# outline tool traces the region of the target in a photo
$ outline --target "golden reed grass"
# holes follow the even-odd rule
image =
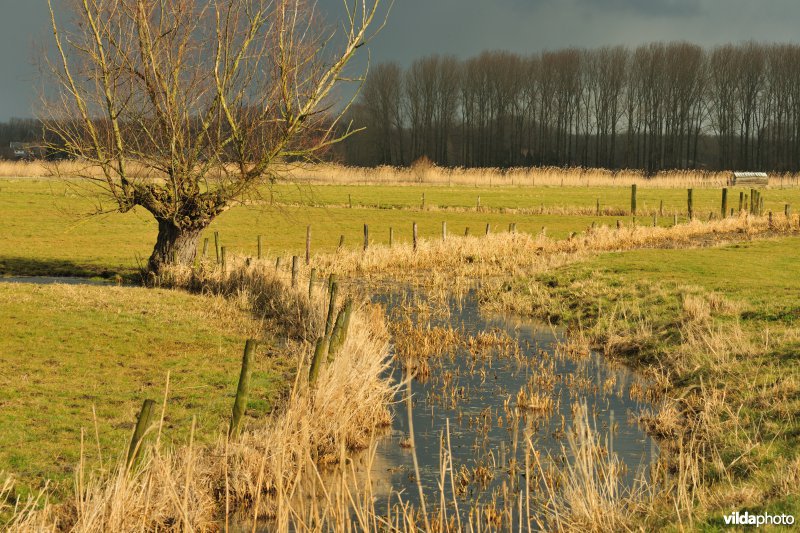
[[[501,277],[506,279],[536,273],[600,252],[629,250],[639,248],[671,248],[713,245],[771,235],[792,235],[800,233],[800,219],[796,214],[789,217],[775,216],[771,224],[768,217],[754,217],[744,213],[739,216],[706,222],[696,220],[670,227],[647,227],[625,224],[618,228],[605,226],[591,227],[566,239],[559,240],[548,237],[545,230],[536,235],[508,232],[477,236],[420,239],[415,250],[412,243],[403,243],[392,246],[371,246],[365,251],[349,249],[342,249],[334,253],[317,255],[314,259],[314,266],[323,271],[355,276],[367,280],[417,281],[428,286],[433,285],[458,289],[457,281]]]
[[[450,168],[431,165],[413,165],[409,167],[380,166],[376,167],[354,167],[330,163],[308,164],[292,164],[280,165],[273,173],[283,180],[299,183],[343,185],[422,185],[490,187],[540,186],[557,187],[561,186],[572,187],[603,186],[608,187],[629,187],[634,184],[651,188],[717,188],[726,186],[731,175],[730,171],[681,170],[662,171],[649,175],[638,169],[611,170],[600,168],[562,167],[466,168],[460,167]],[[99,170],[78,161],[45,162],[41,161],[0,161],[0,177],[49,177],[57,175],[63,177],[85,175],[101,177]],[[800,186],[800,174],[772,174],[772,181],[784,187]],[[226,172],[219,170],[211,172],[211,176],[222,176]],[[143,167],[140,172],[145,175]],[[137,169],[135,164],[130,168]]]

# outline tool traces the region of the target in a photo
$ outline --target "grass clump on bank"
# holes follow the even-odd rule
[[[171,374],[172,402],[165,424],[165,441],[186,442],[193,415],[197,417],[196,440],[210,443],[228,417],[246,337],[265,338],[259,319],[220,297],[197,296],[175,291],[138,288],[0,283],[0,349],[4,362],[0,377],[0,390],[4,391],[0,413],[0,471],[13,472],[18,480],[18,490],[41,488],[47,479],[59,497],[70,490],[74,467],[79,462],[81,432],[83,428],[93,451],[87,455],[87,468],[102,468],[114,463],[129,438],[139,408],[145,398],[160,399],[168,370]],[[255,416],[266,416],[286,389],[289,360],[265,357],[262,352],[256,359],[249,413]]]
[[[503,288],[487,289],[483,300],[503,308],[570,324],[575,334],[611,356],[629,362],[651,378],[654,410],[641,418],[650,433],[660,438],[665,498],[654,509],[654,524],[680,523],[694,526],[719,524],[722,516],[737,510],[759,512],[781,510],[800,515],[797,496],[800,473],[800,392],[800,329],[797,310],[800,281],[790,268],[800,260],[800,238],[781,238],[687,250],[634,250],[593,256],[527,279],[521,278]]]

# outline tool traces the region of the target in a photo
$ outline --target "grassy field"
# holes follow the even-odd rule
[[[334,251],[342,234],[351,253],[319,258],[318,267],[367,276],[377,270],[399,278],[414,273],[452,285],[456,277],[486,277],[484,304],[571,324],[577,335],[643,371],[658,388],[657,405],[645,424],[661,441],[663,456],[679,459],[668,467],[674,500],[646,519],[662,527],[675,522],[677,513],[712,531],[730,510],[789,510],[800,515],[797,487],[800,482],[800,364],[796,355],[800,350],[800,279],[795,274],[800,255],[800,237],[773,238],[775,234],[797,235],[797,219],[783,220],[784,204],[800,207],[800,189],[772,187],[764,192],[765,210],[780,213],[780,228],[764,219],[735,218],[711,224],[686,224],[673,230],[597,231],[563,242],[504,235],[491,239],[452,239],[441,243],[442,221],[451,235],[482,235],[487,224],[498,234],[515,222],[518,232],[562,238],[596,224],[613,226],[618,219],[630,226],[630,189],[626,186],[445,186],[439,179],[435,185],[278,184],[253,205],[236,207],[221,215],[203,235],[212,241],[215,230],[228,250],[255,256],[257,236],[263,235],[267,256],[303,254],[307,226],[311,225],[313,254]],[[87,454],[97,464],[123,449],[143,397],[160,398],[167,369],[172,375],[168,438],[185,442],[192,415],[198,415],[199,439],[215,438],[228,416],[244,339],[263,330],[250,313],[221,298],[125,287],[79,287],[0,284],[0,352],[8,362],[0,372],[1,405],[0,414],[0,470],[12,470],[31,486],[49,476],[65,487],[78,457],[81,427],[86,429]],[[80,218],[95,205],[59,180],[0,178],[0,275],[129,275],[150,255],[157,225],[145,211]],[[649,187],[639,184],[637,224],[652,226],[652,213],[664,205],[659,225],[671,226],[673,212],[685,218],[686,188]],[[257,417],[270,411],[288,371],[286,358],[261,358],[250,413]],[[397,243],[409,243],[413,221],[426,243],[413,253],[408,246],[361,253],[364,223],[369,225],[371,244],[387,243],[391,226]],[[694,190],[695,212],[703,219],[719,213],[720,189],[709,187]],[[101,454],[95,452],[92,406],[96,411]],[[730,189],[729,206],[737,209],[740,188]],[[594,215],[597,199],[607,216]]]
[[[781,238],[692,250],[640,250],[602,254],[541,275],[533,280],[516,280],[516,311],[545,316],[581,327],[581,334],[606,350],[606,354],[627,360],[662,383],[665,406],[649,427],[662,438],[663,451],[679,457],[685,454],[683,464],[695,464],[701,486],[686,499],[703,528],[715,529],[722,526],[722,516],[736,509],[773,513],[790,512],[800,517],[796,483],[800,476],[800,423],[796,415],[800,410],[800,304],[800,281],[794,267],[800,260],[800,238]],[[690,479],[675,492],[690,491]],[[696,451],[689,453],[690,443],[695,443]]]
[[[48,478],[57,482],[57,492],[71,486],[80,451],[81,430],[85,429],[86,457],[90,466],[109,465],[114,465],[129,439],[141,401],[151,397],[160,405],[165,392],[166,373],[170,372],[170,407],[165,420],[165,441],[186,442],[192,416],[197,416],[197,440],[204,442],[217,437],[220,429],[229,419],[246,337],[262,338],[260,323],[222,298],[196,296],[181,292],[135,288],[2,283],[0,287],[0,353],[4,362],[0,373],[0,471],[13,472],[25,486],[38,487]],[[251,387],[250,415],[264,416],[285,388],[286,360],[262,356],[258,357]]]
[[[630,217],[592,215],[598,197],[602,208],[624,211],[630,208],[630,190],[617,187],[515,187],[484,189],[450,187],[283,185],[273,188],[274,206],[267,201],[255,206],[233,208],[219,217],[205,233],[213,248],[213,231],[219,231],[223,245],[233,252],[256,255],[257,236],[262,234],[267,255],[304,253],[306,226],[312,226],[312,252],[329,252],[335,250],[343,234],[347,248],[363,247],[363,225],[369,225],[371,243],[388,243],[390,227],[394,229],[395,242],[410,242],[412,222],[417,222],[421,238],[440,238],[442,222],[447,222],[449,234],[463,234],[468,227],[473,235],[483,234],[488,223],[492,232],[507,231],[510,223],[516,223],[517,231],[538,234],[544,227],[550,237],[563,238],[574,232],[583,231],[593,223],[612,225],[619,219],[629,223]],[[149,214],[139,208],[129,213],[83,217],[96,206],[92,199],[77,194],[62,181],[25,179],[2,179],[0,183],[0,219],[5,235],[0,241],[0,275],[66,275],[89,276],[132,273],[149,255],[155,240],[156,224]],[[672,224],[672,212],[680,212],[679,220],[685,220],[685,191],[680,189],[639,189],[638,210],[642,213],[657,209],[663,199],[665,216],[658,219],[659,226]],[[765,208],[782,213],[786,202],[800,206],[800,189],[771,189],[765,193]],[[719,189],[695,190],[695,211],[704,216],[719,210]],[[506,211],[513,208],[537,209],[543,206],[546,214],[525,214]],[[652,215],[637,217],[637,224],[652,225]],[[738,194],[735,188],[731,193],[731,206],[738,208]],[[426,208],[421,210],[421,192],[425,192]],[[475,208],[478,194],[481,198],[481,212]],[[352,198],[353,208],[349,208],[348,195]]]

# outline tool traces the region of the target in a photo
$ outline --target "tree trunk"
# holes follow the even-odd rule
[[[156,243],[148,263],[148,271],[158,274],[165,265],[192,265],[196,257],[199,238],[203,228],[182,229],[169,220],[158,220],[159,229]]]

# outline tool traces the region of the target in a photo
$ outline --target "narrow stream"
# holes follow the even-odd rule
[[[429,362],[430,373],[424,380],[412,380],[414,447],[410,448],[405,388],[399,395],[391,434],[379,443],[371,477],[379,483],[377,494],[401,491],[403,501],[420,504],[412,454],[416,453],[420,471],[420,479],[428,506],[439,502],[442,442],[447,426],[460,498],[469,503],[489,501],[509,479],[509,465],[515,456],[517,465],[524,464],[524,433],[530,435],[533,449],[543,456],[561,456],[566,445],[565,434],[573,424],[573,405],[585,404],[591,421],[603,442],[609,437],[609,446],[625,465],[622,485],[629,487],[639,478],[646,475],[647,467],[658,455],[656,443],[637,426],[637,414],[647,405],[637,399],[643,383],[626,367],[613,364],[596,352],[571,353],[563,348],[564,332],[536,322],[500,316],[484,316],[480,311],[475,293],[471,292],[462,299],[451,298],[445,303],[447,311],[434,316],[417,313],[410,317],[418,328],[451,328],[464,337],[478,337],[483,334],[512,341],[512,346],[478,353],[470,346],[458,346],[449,353]],[[375,298],[386,307],[389,317],[408,316],[409,293]],[[528,404],[521,417],[512,415],[520,401]],[[399,381],[403,376],[401,363],[395,362],[394,377]],[[445,485],[449,501],[451,494],[449,481]]]

